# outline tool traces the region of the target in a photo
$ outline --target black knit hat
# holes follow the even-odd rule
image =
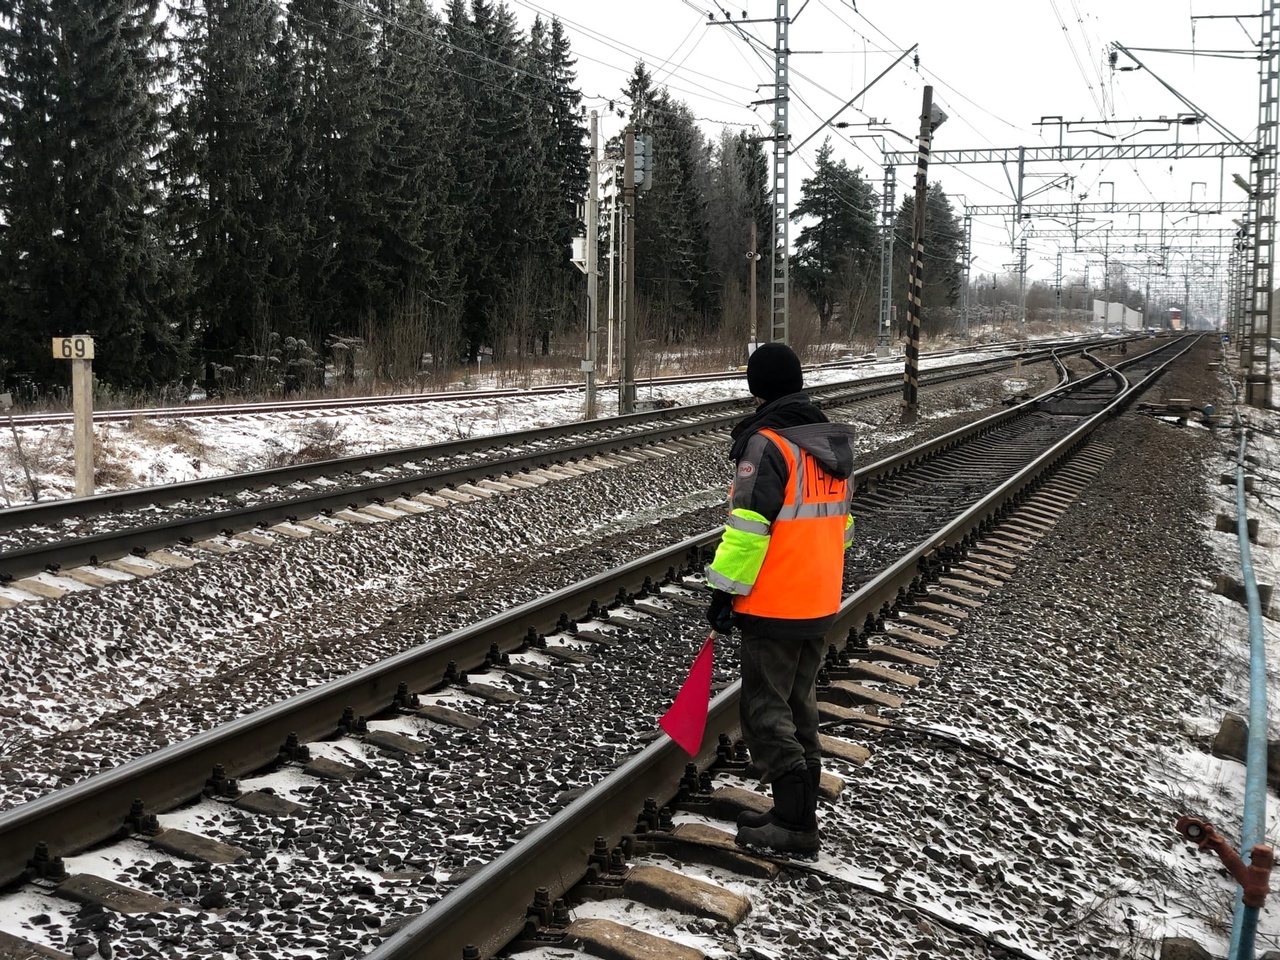
[[[785,344],[778,342],[769,342],[761,345],[751,354],[747,367],[747,379],[750,394],[767,403],[787,395],[801,391],[803,387],[801,365],[798,356]]]

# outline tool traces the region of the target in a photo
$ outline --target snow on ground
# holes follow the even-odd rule
[[[154,477],[162,467],[171,482],[183,468],[201,476],[265,465],[260,460],[298,449],[320,425],[339,422],[344,454],[515,430],[580,418],[582,395],[571,393],[558,397],[455,401],[426,407],[409,405],[302,421],[283,416],[240,418],[230,423],[174,422],[200,439],[202,454],[197,458],[150,438],[147,424],[117,428],[120,459],[134,478]],[[1151,762],[1150,780],[1133,788],[1186,798],[1187,811],[1210,817],[1227,836],[1237,836],[1244,773],[1241,765],[1212,758],[1188,744],[1184,750],[1163,752]],[[1280,472],[1272,472],[1280,446],[1280,414],[1244,409],[1257,431],[1250,447],[1256,484],[1248,512],[1261,523],[1253,558],[1260,583],[1275,583],[1280,563]],[[1114,918],[1117,929],[1136,915],[1141,934],[1191,935],[1222,956],[1226,943],[1207,917],[1185,910],[1176,898],[1161,909],[1140,890],[1098,890],[1098,911]],[[1203,581],[1196,590],[1213,619],[1208,629],[1221,636],[1225,700],[1247,701],[1247,619],[1243,606],[1212,593],[1212,584]],[[670,935],[676,926],[684,929],[677,938],[718,958],[730,957],[715,926],[623,902],[580,907],[574,915],[605,917]],[[777,935],[777,951],[754,948],[735,957],[776,958],[792,955],[785,939],[798,929],[808,945],[829,931],[830,915],[806,929],[791,927],[795,917],[770,904],[760,885],[710,870],[693,872],[759,900],[761,913],[754,921],[761,935]],[[1131,851],[1136,860],[1188,874],[1197,885],[1229,897],[1231,885],[1219,876],[1212,858],[1178,858],[1155,845]],[[938,912],[981,928],[995,921],[966,913],[965,903],[941,886],[931,890],[922,885],[911,891],[923,913]],[[745,383],[740,381],[663,387],[660,396],[685,404],[745,395]],[[1220,570],[1238,575],[1239,557],[1234,533],[1216,533],[1212,514],[1204,517],[1203,537],[1213,545]],[[1217,484],[1218,474],[1230,468],[1226,462],[1206,465],[1204,477],[1217,511],[1235,517],[1234,488]],[[810,385],[900,370],[900,358],[865,367],[808,374]],[[1267,621],[1272,705],[1280,705],[1280,625]],[[166,818],[166,825],[201,829],[214,807],[202,804]],[[853,886],[878,884],[879,874],[857,873],[853,865],[825,856],[823,867],[845,873]],[[1213,734],[1221,715],[1207,702],[1203,714],[1183,717],[1186,730]],[[21,901],[12,916],[69,911],[53,900]],[[856,929],[872,911],[845,892],[849,905],[845,925]],[[833,940],[827,956],[866,956],[858,942]],[[903,946],[921,936],[913,917],[892,918],[901,926]],[[1280,937],[1275,908],[1263,915],[1266,943]],[[1066,957],[1062,943],[1045,953],[1020,942],[1026,956]],[[4,457],[12,451],[0,446],[0,467],[13,494],[14,475]],[[1268,834],[1273,843],[1280,840],[1280,819],[1272,803]],[[819,898],[806,881],[797,881],[792,891],[806,901]],[[525,956],[562,959],[581,955],[559,948]],[[935,724],[931,729],[960,734],[977,743],[974,731]],[[928,771],[922,771],[915,796],[928,800]],[[924,361],[924,367],[973,359],[975,355]],[[998,891],[985,896],[993,916],[1001,905]],[[1011,379],[1005,382],[1007,392],[1018,393],[1027,384]],[[44,475],[50,483],[70,478],[53,469]],[[94,853],[75,859],[76,867],[92,866]],[[613,399],[607,396],[602,415],[613,414]],[[1219,445],[1225,451],[1231,443],[1222,430]],[[1039,806],[1033,790],[1027,804]],[[911,853],[910,838],[899,847]],[[39,430],[25,431],[38,441]],[[1018,866],[1011,864],[1010,884]],[[986,746],[1001,748],[995,738]]]
[[[1208,819],[1238,850],[1244,804],[1245,765],[1220,759],[1189,746],[1181,752],[1161,753],[1153,761],[1152,781],[1142,787],[1184,801],[1186,813]],[[1273,465],[1280,463],[1280,412],[1239,406],[1241,416],[1252,432],[1246,452],[1246,473],[1254,478],[1254,490],[1246,495],[1246,515],[1258,523],[1258,536],[1249,549],[1257,583],[1264,586],[1280,583],[1280,474]],[[1207,947],[1214,956],[1227,956],[1231,929],[1219,925],[1229,914],[1237,885],[1219,869],[1217,856],[1202,853],[1197,859],[1199,891],[1176,891],[1165,899],[1170,908],[1160,914],[1149,901],[1137,899],[1143,931],[1149,936],[1188,937]],[[1220,698],[1246,718],[1249,702],[1250,633],[1247,606],[1214,592],[1214,583],[1200,583],[1197,589],[1210,616],[1206,634],[1220,638],[1220,670],[1224,686]],[[1217,515],[1231,518],[1230,532],[1215,530],[1215,516],[1205,516],[1203,534],[1225,575],[1242,583],[1241,556],[1235,525],[1237,515],[1235,465],[1239,435],[1220,429],[1221,463],[1206,465],[1204,480]],[[1275,600],[1269,611],[1264,602],[1263,617],[1267,671],[1268,739],[1280,739],[1280,627]],[[1205,715],[1184,715],[1180,722],[1189,735],[1208,740],[1216,734],[1223,715],[1219,704],[1205,703]],[[1270,901],[1262,910],[1258,932],[1258,951],[1280,946],[1280,912],[1275,905],[1275,877]],[[1280,806],[1273,788],[1267,792],[1266,842],[1280,848]],[[1167,849],[1153,848],[1134,852],[1151,863],[1173,867]],[[1217,903],[1218,914],[1204,912],[1205,905]],[[1195,893],[1191,910],[1182,894]],[[1222,484],[1219,477],[1230,473],[1233,483]],[[1230,410],[1225,410],[1225,422],[1230,423]],[[1280,360],[1273,350],[1273,366]]]
[[[357,401],[347,410],[311,414],[279,413],[212,418],[131,421],[96,425],[95,466],[97,492],[181,482],[290,464],[532,429],[577,421],[584,417],[585,397],[581,388],[570,386],[564,393],[416,402],[360,410]],[[70,424],[19,428],[0,431],[0,497],[6,507],[31,502],[31,484],[35,484],[41,500],[70,497],[74,490],[74,466]],[[685,405],[747,396],[745,376],[711,383],[659,384],[637,382],[637,400],[666,400]],[[806,384],[814,386],[893,373],[903,368],[901,356],[875,362],[806,372]],[[940,357],[922,356],[922,370],[1000,356],[998,350]],[[617,415],[617,389],[609,388],[598,391],[599,417]],[[476,390],[496,385],[477,381]]]

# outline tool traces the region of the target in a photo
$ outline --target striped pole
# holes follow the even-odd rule
[[[917,410],[920,328],[923,276],[924,235],[927,188],[927,172],[932,126],[932,86],[924,86],[916,180],[912,253],[909,275],[908,306],[909,333],[906,345],[903,399],[903,419],[914,420]]]

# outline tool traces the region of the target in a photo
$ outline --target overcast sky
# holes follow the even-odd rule
[[[1150,120],[1190,111],[1155,79],[1164,80],[1236,136],[1252,142],[1258,118],[1257,61],[1139,51],[1142,47],[1255,52],[1259,18],[1192,20],[1194,16],[1255,13],[1262,4],[1223,0],[917,0],[824,0],[791,0],[792,143],[801,142],[908,47],[919,44],[919,71],[908,57],[839,117],[855,124],[876,118],[911,138],[918,130],[923,85],[950,117],[934,136],[934,150],[1057,144],[1059,129],[1036,125],[1044,116],[1061,116],[1069,120]],[[507,0],[526,26],[536,14],[559,16],[571,36],[587,107],[606,111],[638,60],[644,60],[673,93],[689,103],[711,137],[722,127],[763,129],[772,119],[771,107],[747,104],[771,96],[773,22],[742,25],[757,43],[730,27],[707,25],[707,11],[772,20],[777,0],[738,0],[728,9],[713,0]],[[1028,165],[1027,193],[1067,174],[1074,186],[1047,190],[1033,202],[1063,203],[1075,199],[1128,201],[1244,200],[1245,194],[1230,180],[1233,172],[1248,177],[1247,160],[1193,160]],[[934,166],[929,177],[972,204],[1012,203],[1013,191],[1000,164]],[[1059,244],[1064,252],[1064,273],[1081,273],[1092,259],[1091,278],[1101,276],[1102,238],[1073,250],[1071,240],[1031,239],[1029,280],[1053,280]],[[1067,142],[1216,142],[1226,139],[1206,124],[1165,131],[1160,124],[1115,123],[1102,129],[1110,138],[1074,129]],[[1008,224],[997,217],[974,220],[974,272],[1004,272],[1016,258],[1009,248]],[[836,155],[865,170],[879,191],[882,174],[880,143],[866,127],[832,131]],[[792,204],[822,141],[821,133],[792,157]],[[1106,59],[1112,41],[1132,49],[1148,70],[1113,71]],[[1149,257],[1129,237],[1110,242],[1112,258],[1140,262]],[[1115,227],[1159,230],[1159,214],[1117,218]],[[1192,217],[1177,227],[1233,228],[1229,217]],[[898,200],[914,179],[913,166],[898,167]],[[1183,288],[1184,256],[1176,253],[1171,263],[1177,290]],[[602,120],[605,137],[618,131],[625,121],[615,115]],[[912,143],[889,134],[889,149],[913,150]],[[1059,227],[1040,219],[1037,232]],[[1134,65],[1121,53],[1117,67]]]

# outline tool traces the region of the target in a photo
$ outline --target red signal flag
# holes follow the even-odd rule
[[[692,756],[696,755],[701,745],[708,715],[713,661],[715,631],[706,639],[672,705],[660,721],[660,727],[686,752]]]

